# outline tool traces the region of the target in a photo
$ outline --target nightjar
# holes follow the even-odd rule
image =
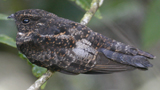
[[[103,35],[93,31],[86,26],[76,22],[66,19],[59,17],[52,13],[43,10],[37,9],[29,9],[27,10],[22,10],[10,15],[8,18],[14,18],[18,29],[16,40],[16,44],[19,51],[25,55],[32,63],[42,67],[44,67],[52,71],[58,71],[62,73],[69,74],[106,74],[116,72],[131,70],[137,69],[146,70],[153,65],[147,60],[156,58],[152,55],[139,49],[111,39],[104,36]]]

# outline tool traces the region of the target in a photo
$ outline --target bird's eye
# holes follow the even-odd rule
[[[23,19],[22,22],[25,23],[25,24],[30,22],[30,20],[28,19]]]

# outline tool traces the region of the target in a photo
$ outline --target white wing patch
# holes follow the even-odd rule
[[[20,32],[16,33],[21,36],[24,36],[26,34],[21,32]]]
[[[80,58],[84,59],[89,60],[88,63],[89,62],[91,61],[90,60],[94,60],[96,55],[97,55],[98,51],[92,47],[90,42],[88,40],[84,39],[77,41],[76,44],[76,48],[72,48],[74,49],[72,50],[76,55],[77,56]]]

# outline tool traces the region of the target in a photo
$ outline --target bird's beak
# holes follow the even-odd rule
[[[10,14],[12,15],[8,16],[8,18],[13,18],[14,20],[14,14]]]

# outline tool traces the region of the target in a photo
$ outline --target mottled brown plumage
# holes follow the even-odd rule
[[[32,63],[46,68],[53,71],[57,71],[68,74],[81,74],[79,73],[88,74],[105,74],[115,72],[130,70],[137,69],[135,68],[142,69],[147,69],[153,65],[147,60],[155,58],[155,56],[143,51],[133,47],[111,39],[104,36],[96,32],[93,32],[91,29],[84,25],[82,25],[73,21],[59,17],[52,13],[43,10],[37,9],[30,9],[26,10],[19,11],[12,15],[8,18],[14,18],[17,26],[18,30],[16,41],[17,46],[18,50],[22,52]]]

